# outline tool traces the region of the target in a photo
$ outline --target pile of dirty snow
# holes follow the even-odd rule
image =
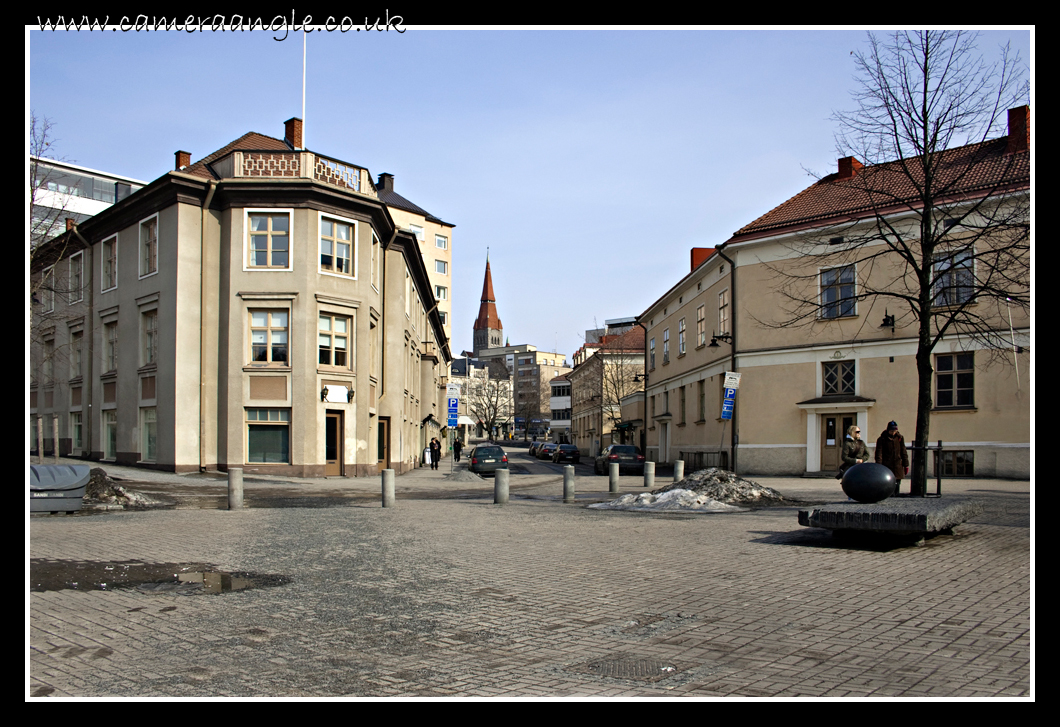
[[[746,509],[718,501],[705,494],[701,494],[687,489],[670,489],[661,493],[626,494],[610,502],[588,505],[593,509],[631,510],[656,512],[660,511],[707,512],[731,512],[746,511]]]
[[[461,470],[445,476],[444,479],[453,482],[469,482],[482,483],[486,481],[478,475],[467,470]]]
[[[87,485],[83,499],[85,503],[92,504],[96,503],[127,508],[139,508],[160,506],[162,502],[145,494],[128,488],[114,482],[102,468],[91,468],[90,473],[90,479]]]
[[[670,485],[654,490],[652,494],[662,494],[670,491],[687,490],[724,503],[756,505],[778,503],[785,500],[778,491],[755,482],[739,477],[733,473],[719,468],[709,468],[694,472],[683,479]]]

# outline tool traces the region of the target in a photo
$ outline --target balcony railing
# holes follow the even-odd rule
[[[368,170],[342,161],[305,151],[245,151],[234,151],[210,165],[223,178],[298,178],[311,179],[328,185],[374,197],[379,197]]]

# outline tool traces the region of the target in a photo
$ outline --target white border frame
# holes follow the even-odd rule
[[[274,208],[242,208],[243,242],[243,272],[273,273],[286,272],[293,272],[293,265],[295,257],[294,220],[294,208],[282,207]],[[253,214],[282,214],[287,213],[289,217],[289,224],[288,237],[289,241],[288,258],[288,264],[287,268],[249,266],[249,217]]]
[[[316,223],[316,253],[315,258],[317,266],[317,272],[322,275],[355,281],[359,279],[359,244],[360,222],[354,219],[344,217],[323,212],[318,212]],[[324,218],[351,225],[353,229],[351,258],[352,268],[352,273],[349,275],[323,270],[320,263],[320,251],[321,225]]]
[[[159,215],[157,212],[140,220],[137,225],[138,237],[138,243],[137,247],[138,255],[138,279],[142,280],[158,274],[160,267],[160,230]],[[142,270],[145,260],[143,256],[144,253],[143,246],[144,241],[142,235],[144,223],[152,219],[152,217],[155,221],[156,234],[155,265],[155,269],[153,272],[143,273]]]

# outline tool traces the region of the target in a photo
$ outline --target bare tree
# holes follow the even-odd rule
[[[63,303],[81,300],[88,281],[83,261],[69,257],[85,245],[76,231],[68,229],[67,218],[71,216],[67,209],[72,195],[65,187],[63,177],[49,161],[66,161],[54,157],[55,147],[54,124],[46,117],[39,117],[31,111],[29,175],[30,209],[30,225],[28,247],[30,278],[30,309],[34,324],[30,327],[34,364],[31,374],[32,381],[50,382],[53,376],[56,360],[69,353],[64,346],[54,344],[54,331],[59,309]]]
[[[869,34],[869,50],[855,54],[859,75],[854,112],[836,112],[840,174],[819,180],[817,195],[826,210],[790,243],[790,259],[771,264],[785,307],[774,320],[758,322],[777,327],[813,326],[849,315],[860,301],[879,306],[891,326],[916,326],[918,391],[912,479],[912,494],[925,495],[933,375],[932,352],[944,336],[952,336],[1004,355],[1016,350],[1008,321],[1014,307],[1019,320],[1028,320],[1030,299],[1029,108],[1013,108],[1027,101],[1028,89],[1020,62],[1005,47],[997,64],[987,64],[976,50],[976,35],[955,31],[898,32],[884,39]],[[1007,111],[1010,130],[1008,138],[998,138]]]
[[[483,368],[471,368],[468,373],[466,400],[469,414],[484,425],[488,437],[492,437],[494,428],[506,425],[512,420],[511,381],[507,369],[502,362],[493,361]]]

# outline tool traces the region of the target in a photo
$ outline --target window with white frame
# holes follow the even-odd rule
[[[379,277],[380,242],[374,230],[373,229],[372,234],[371,276],[371,283],[378,291]]]
[[[77,378],[82,376],[83,368],[82,362],[83,350],[83,331],[78,330],[71,333],[70,377],[71,378]]]
[[[718,330],[719,334],[726,334],[730,333],[729,324],[729,290],[727,289],[718,294],[719,327]]]
[[[669,363],[669,329],[664,329],[663,338],[662,362],[664,366]]]
[[[678,353],[683,356],[686,352],[685,339],[685,319],[683,318],[679,320],[678,331]]]
[[[54,266],[49,266],[42,271],[39,292],[39,299],[42,305],[42,312],[49,313],[54,311],[56,279]]]
[[[974,275],[974,252],[970,248],[936,254],[933,261],[934,285],[934,306],[959,306],[972,300],[975,282]]]
[[[70,303],[76,303],[83,300],[83,266],[84,256],[82,252],[78,252],[70,257],[69,262],[69,282],[68,299]]]
[[[290,213],[286,212],[279,213],[259,211],[250,211],[248,215],[247,254],[247,266],[251,269],[262,269],[291,270],[290,226]]]
[[[141,222],[139,231],[140,265],[140,278],[157,273],[158,261],[158,219],[156,215]]]
[[[144,462],[155,462],[157,457],[157,418],[156,407],[140,408],[141,438],[140,459]]]
[[[118,326],[117,321],[112,321],[104,324],[103,369],[103,373],[115,371],[117,367],[118,345]]]
[[[290,410],[278,408],[247,408],[246,413],[247,439],[247,463],[290,464]]]
[[[417,239],[418,242],[422,243],[424,239],[424,230],[422,226],[414,224],[409,224],[409,231],[413,233]]]
[[[70,415],[70,429],[72,450],[83,450],[83,424],[81,412],[72,412]]]
[[[442,275],[448,275],[448,262],[443,260],[435,260],[435,272]]]
[[[105,291],[113,289],[117,287],[117,261],[118,239],[116,236],[103,241],[101,248],[101,291]]]
[[[117,416],[115,410],[104,410],[102,414],[103,454],[103,458],[107,460],[115,460],[117,452]]]
[[[440,301],[444,300],[448,300],[448,288],[444,286],[435,285],[435,293],[436,299]]]
[[[448,240],[446,236],[436,234],[435,236],[436,248],[446,250],[448,249]]]
[[[935,406],[941,408],[974,407],[974,353],[966,353],[937,355],[935,366],[936,389]]]
[[[157,323],[158,319],[157,310],[144,311],[141,315],[141,366],[147,366],[156,363],[157,357],[157,346],[158,340]]]
[[[706,344],[705,330],[705,305],[700,305],[697,309],[697,348]]]
[[[654,337],[649,340],[649,369],[655,369],[655,351],[656,347],[655,343],[655,339]]]
[[[251,351],[250,360],[252,364],[289,365],[288,353],[289,313],[286,309],[249,310],[251,341]]]
[[[351,319],[346,316],[321,313],[319,317],[318,334],[319,365],[344,368],[350,368],[351,362],[350,342],[351,338]]]
[[[442,326],[448,325],[448,313],[445,311],[439,311],[439,315]]]
[[[855,269],[853,265],[821,271],[821,301],[820,310],[821,318],[831,319],[855,315]]]
[[[320,272],[356,277],[356,247],[355,243],[356,227],[354,223],[326,217],[320,217]]]

